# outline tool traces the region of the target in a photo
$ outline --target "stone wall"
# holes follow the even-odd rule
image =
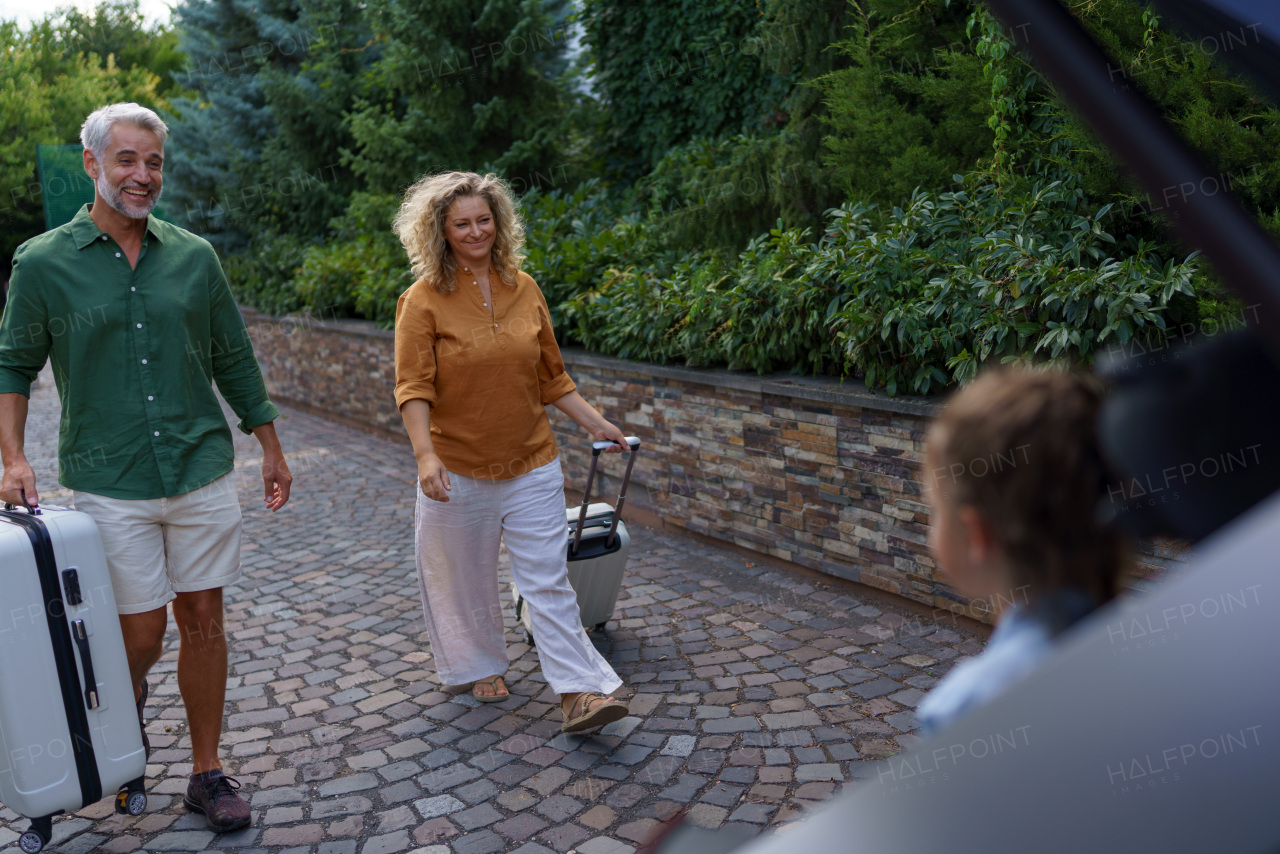
[[[925,544],[928,520],[921,484],[925,431],[940,405],[933,401],[873,394],[858,383],[784,375],[769,377],[637,363],[566,349],[565,361],[582,394],[628,433],[643,439],[627,500],[627,507],[644,518],[884,591],[925,606],[956,611],[987,622],[992,603],[965,601],[937,574]],[[393,400],[392,333],[362,322],[276,319],[245,312],[272,397],[405,437]],[[556,409],[548,408],[565,463],[568,500],[579,501],[590,456],[587,435]],[[1181,549],[1173,543],[1143,543],[1140,549],[1136,586],[1181,560]],[[611,456],[602,464],[603,478],[594,495],[612,500],[620,483],[623,458]]]
[[[394,332],[376,328],[371,322],[350,320],[324,321],[303,317],[273,318],[244,308],[244,314],[266,382],[269,394],[274,398],[346,421],[373,427],[404,437],[402,425],[392,394],[394,383]]]

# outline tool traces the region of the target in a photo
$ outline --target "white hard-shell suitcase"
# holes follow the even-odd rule
[[[55,507],[0,510],[0,803],[32,820],[32,826],[18,841],[26,854],[37,852],[50,840],[52,815],[73,812],[98,801],[106,794],[115,795],[117,811],[137,815],[145,809],[145,755],[119,619],[98,528],[87,514]]]
[[[613,613],[620,590],[630,546],[630,536],[620,517],[640,440],[636,437],[626,437],[628,459],[616,507],[604,503],[590,503],[591,489],[601,451],[617,443],[607,441],[595,442],[582,505],[566,508],[568,578],[576,594],[583,626],[602,630]],[[526,602],[513,585],[516,618],[520,621],[531,644],[535,643],[531,616]]]

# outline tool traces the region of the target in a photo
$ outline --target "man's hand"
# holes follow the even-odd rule
[[[3,477],[0,481],[0,501],[18,506],[22,506],[24,502],[23,496],[25,492],[25,502],[35,506],[39,504],[39,498],[34,471],[26,459],[22,458],[4,467]]]
[[[290,496],[291,484],[293,479],[282,452],[274,454],[264,454],[262,469],[262,475],[264,483],[264,501],[267,509],[274,512],[282,508],[287,502]]]
[[[24,454],[24,435],[29,403],[26,395],[17,393],[2,393],[0,397],[0,461],[4,467],[3,476],[0,480],[0,502],[22,506],[25,491],[26,502],[34,506],[40,502],[34,472]]]
[[[264,483],[264,501],[267,509],[274,512],[282,508],[289,499],[293,479],[286,462],[272,421],[253,428],[252,432],[262,446],[263,454],[262,475]]]

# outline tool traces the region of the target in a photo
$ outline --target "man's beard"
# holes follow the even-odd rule
[[[116,211],[132,219],[144,219],[152,212],[159,200],[162,190],[154,192],[149,198],[149,203],[144,210],[130,209],[126,207],[123,195],[123,185],[119,188],[112,187],[106,178],[105,170],[101,170],[96,183],[99,195]]]

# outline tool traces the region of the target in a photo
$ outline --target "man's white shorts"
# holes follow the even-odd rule
[[[164,607],[179,592],[190,592],[223,587],[240,579],[241,514],[233,472],[195,490],[175,497],[140,500],[117,499],[79,491],[74,492],[74,507],[92,517],[100,530],[119,614],[138,614]]]

